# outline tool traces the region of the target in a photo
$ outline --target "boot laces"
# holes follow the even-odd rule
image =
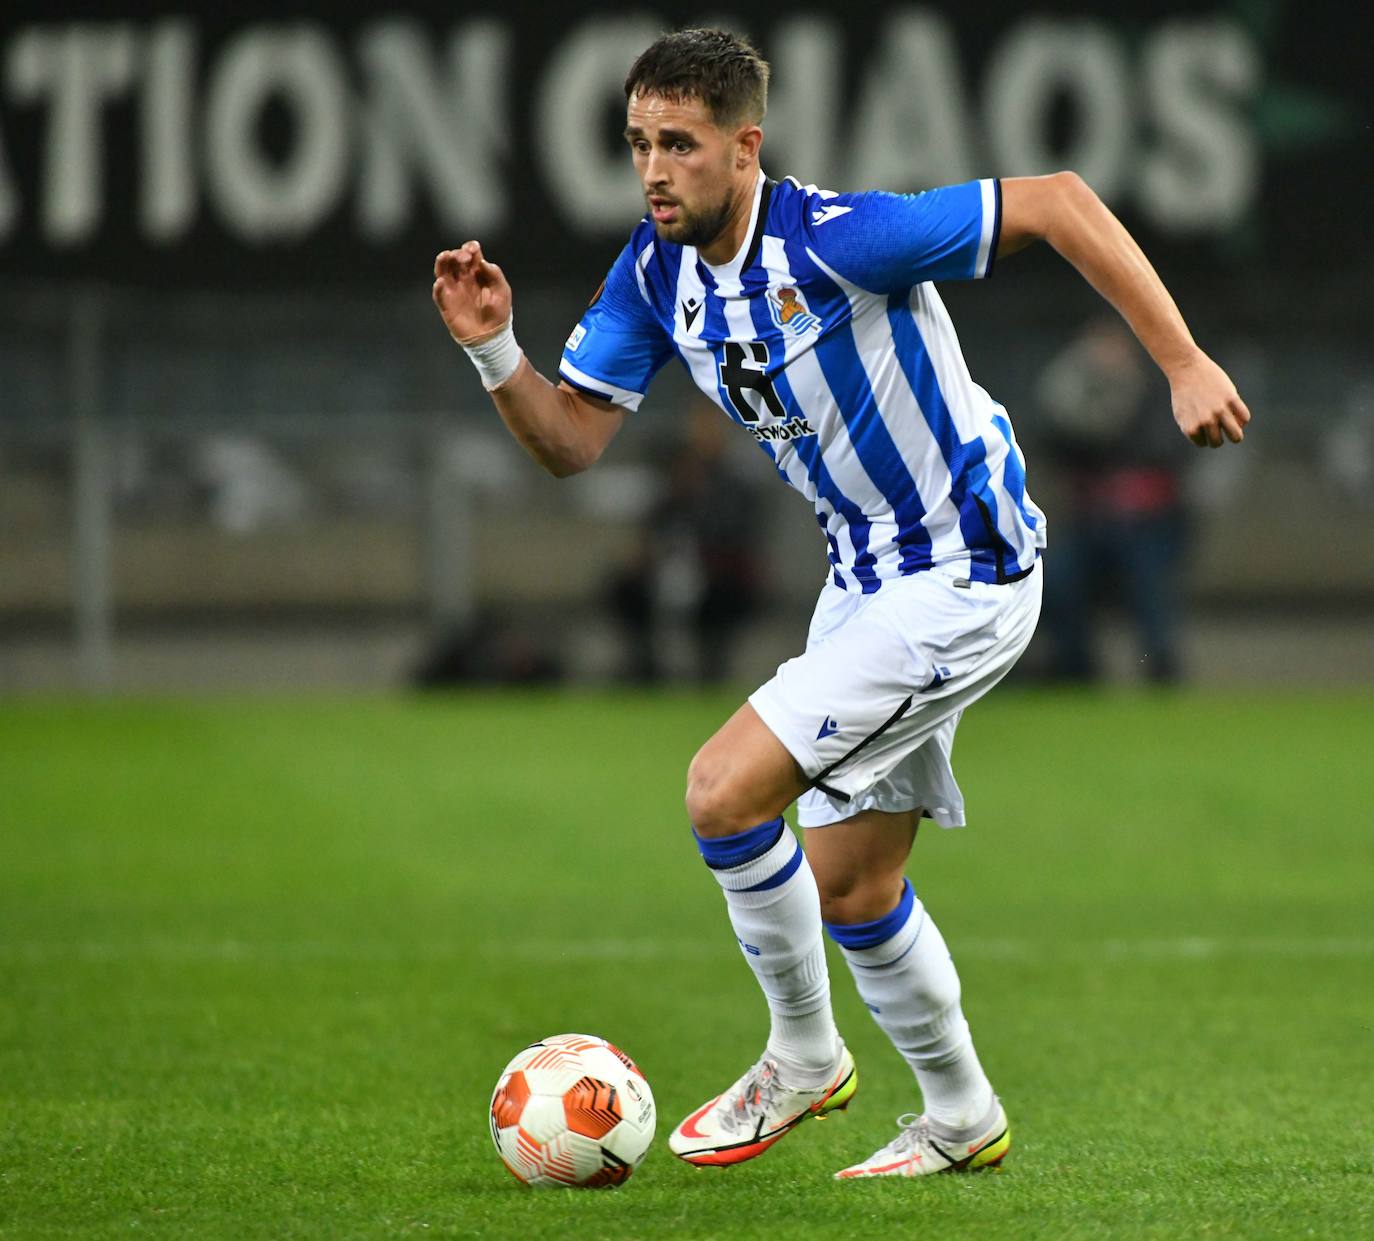
[[[776,1061],[765,1057],[752,1067],[732,1094],[730,1105],[722,1109],[722,1125],[733,1132],[752,1129],[759,1116],[767,1112],[781,1086],[778,1077],[778,1066]]]
[[[897,1137],[883,1148],[882,1154],[893,1156],[910,1156],[927,1143],[929,1136],[929,1120],[925,1114],[905,1113],[897,1118],[899,1130]]]

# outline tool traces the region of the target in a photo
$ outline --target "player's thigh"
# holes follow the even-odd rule
[[[875,920],[890,912],[897,905],[902,889],[906,865],[917,832],[920,810],[893,812],[868,809],[838,823],[805,830],[805,851],[820,892],[823,918],[828,922],[848,925]]]
[[[987,688],[989,673],[1002,674],[996,651],[1004,644],[1006,611],[1013,595],[975,584],[973,589],[957,587],[953,572],[933,571],[892,582],[820,642],[781,666],[776,675],[749,698],[761,717],[819,789],[837,796],[851,796],[871,786]]]
[[[807,780],[791,754],[747,702],[700,748],[689,767],[686,800],[689,819],[701,836],[722,836],[744,831],[778,816],[807,788]]]

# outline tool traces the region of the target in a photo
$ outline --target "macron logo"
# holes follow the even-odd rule
[[[695,319],[702,307],[702,302],[698,299],[683,299],[682,306],[685,331],[690,332]]]
[[[830,205],[813,211],[812,216],[813,224],[818,226],[852,211],[852,207],[840,205]]]
[[[824,720],[817,735],[817,740],[822,740],[839,732],[839,728],[838,723],[831,717],[827,715]]]

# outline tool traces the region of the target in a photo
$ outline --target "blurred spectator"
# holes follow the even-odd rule
[[[1326,477],[1335,483],[1342,495],[1353,503],[1366,505],[1374,500],[1374,380],[1366,380],[1353,386],[1347,396],[1344,409],[1322,440],[1320,458]]]
[[[608,582],[608,603],[627,638],[627,679],[650,684],[665,676],[664,650],[668,633],[676,626],[687,630],[692,648],[691,675],[704,684],[718,682],[728,674],[733,645],[742,625],[756,614],[762,599],[759,526],[762,512],[756,476],[734,464],[729,423],[719,409],[701,399],[689,405],[680,435],[671,443],[661,464],[661,497],[651,506],[633,556]]]
[[[1113,317],[1092,320],[1078,338],[1043,371],[1035,395],[1045,417],[1045,450],[1063,500],[1053,519],[1046,574],[1042,628],[1051,649],[1049,675],[1067,681],[1095,681],[1100,675],[1096,645],[1097,623],[1105,606],[1118,601],[1125,606],[1135,630],[1142,673],[1154,683],[1180,680],[1180,579],[1186,517],[1180,482],[1180,458],[1189,447],[1173,423],[1168,385],[1123,324]]]
[[[217,527],[235,535],[248,535],[267,527],[300,521],[308,506],[309,497],[305,484],[283,457],[266,441],[248,434],[227,432],[204,436],[194,448],[192,468],[208,491],[212,519]]]
[[[525,625],[497,611],[480,614],[471,625],[455,627],[443,634],[426,652],[412,671],[410,679],[414,687],[427,690],[469,685],[496,686],[524,686],[557,684],[564,679],[565,671],[561,659],[533,626]]]

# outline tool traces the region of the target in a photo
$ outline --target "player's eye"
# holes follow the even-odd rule
[[[671,145],[670,149],[676,154],[685,154],[689,152],[693,149],[693,144],[685,140],[676,140]]]

